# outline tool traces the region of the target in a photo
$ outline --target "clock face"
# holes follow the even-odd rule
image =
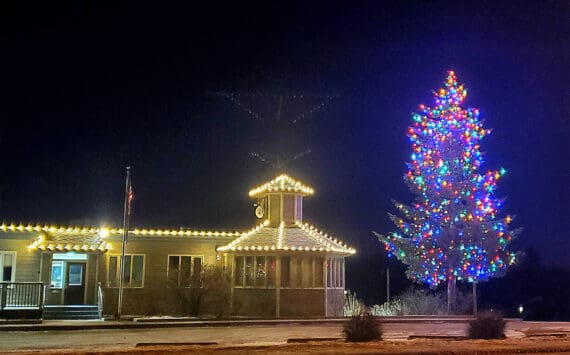
[[[264,210],[262,206],[258,206],[255,210],[255,214],[257,218],[263,218],[264,214]]]

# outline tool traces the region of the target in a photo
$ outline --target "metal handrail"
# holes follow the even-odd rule
[[[97,299],[98,313],[99,319],[103,319],[103,295],[101,283],[102,282],[98,282]]]

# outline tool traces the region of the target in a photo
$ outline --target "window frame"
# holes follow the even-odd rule
[[[2,280],[0,280],[0,282],[16,282],[16,269],[17,253],[16,251],[4,250],[0,250],[0,263],[2,270]],[[5,255],[11,255],[12,257],[12,267],[10,281],[5,281],[3,280],[4,266],[4,261]]]
[[[125,254],[124,257],[131,257],[130,267],[129,274],[129,283],[123,282],[123,288],[134,288],[139,289],[144,288],[145,284],[146,268],[146,254]],[[108,258],[107,279],[107,288],[120,288],[120,279],[121,275],[120,264],[122,256],[120,255],[108,255],[109,259]],[[142,273],[141,275],[142,281],[140,286],[132,286],[131,283],[133,272],[133,257],[142,255]],[[111,285],[110,280],[111,260],[114,256],[117,258],[115,279],[116,285]]]
[[[345,258],[340,256],[330,256],[326,259],[327,265],[326,276],[326,280],[325,282],[326,288],[333,289],[345,289]]]
[[[323,268],[328,259],[326,255],[309,255],[305,254],[293,255],[261,254],[239,254],[234,256],[232,275],[234,279],[233,284],[233,288],[264,289],[275,289],[277,278],[277,262],[281,263],[279,270],[281,283],[280,289],[322,289],[329,288],[326,284],[327,277],[326,272]],[[253,283],[250,285],[246,285],[245,279],[246,271],[246,258],[253,257]],[[265,276],[263,285],[257,285],[258,258],[265,258]],[[269,285],[270,265],[271,261],[275,262],[275,268],[273,276],[273,281],[274,285]],[[238,259],[241,259],[242,268],[241,277],[238,278]],[[287,268],[283,266],[283,261],[289,259]],[[283,281],[286,274],[288,277],[287,282]],[[321,285],[317,285],[317,280],[322,281]],[[313,275],[305,275],[304,272],[309,272]],[[321,276],[316,277],[317,271]],[[311,283],[306,286],[303,283]],[[299,278],[296,281],[292,278]],[[289,283],[285,287],[284,283]],[[292,264],[296,265],[292,268]],[[317,260],[321,261],[318,264]]]
[[[180,268],[182,261],[182,257],[190,257],[190,265],[191,269],[190,274],[190,279],[193,280],[195,276],[194,273],[194,259],[201,259],[201,270],[203,269],[204,263],[204,255],[192,254],[168,254],[166,260],[167,268],[166,272],[167,288],[196,288],[191,284],[188,286],[180,286],[181,281],[181,277]],[[170,274],[170,257],[179,257],[178,264],[179,267],[178,272],[178,281],[176,286],[171,286],[167,283],[170,281],[169,272]],[[201,283],[199,287],[202,287]]]
[[[269,270],[272,270],[270,266],[270,261],[277,262],[277,256],[272,254],[261,254],[257,255],[253,254],[242,254],[238,255],[234,255],[233,272],[233,288],[264,289],[276,289],[277,271],[277,265],[275,265],[275,269],[273,269],[273,280],[272,278],[273,285],[269,285]],[[258,271],[258,258],[264,258],[264,270],[265,276],[263,279],[263,285],[257,285],[258,279],[257,275]],[[250,286],[246,282],[246,258],[251,257],[253,258],[252,265],[252,280]],[[241,277],[241,284],[236,284],[237,274],[237,259],[242,257],[242,266],[243,265]]]
[[[281,263],[283,260],[283,256],[289,258],[289,269],[288,276],[289,274],[288,286],[283,286],[283,274],[281,274],[281,289],[326,289],[326,280],[323,279],[322,285],[318,286],[317,283],[317,277],[315,277],[317,271],[323,274],[323,263],[319,265],[316,260],[319,259],[324,262],[329,259],[324,255],[296,254],[298,255],[281,255]],[[312,272],[312,275],[305,275],[306,271]],[[304,280],[308,284],[310,280],[310,285],[304,286]],[[294,265],[294,272],[290,265]],[[293,278],[298,278],[297,280],[293,280]],[[308,262],[304,261],[308,258]],[[305,271],[305,268],[310,269]]]

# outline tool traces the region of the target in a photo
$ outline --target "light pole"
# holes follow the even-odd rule
[[[387,275],[386,280],[386,302],[389,302],[390,300],[390,271],[389,267],[387,267],[386,274]]]

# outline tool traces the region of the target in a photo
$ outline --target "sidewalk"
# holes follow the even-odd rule
[[[181,318],[136,318],[132,320],[119,321],[113,320],[49,320],[24,322],[20,320],[0,323],[0,331],[32,331],[65,330],[110,329],[137,329],[160,328],[189,327],[223,327],[290,324],[316,325],[321,324],[339,324],[347,320],[343,318],[305,319],[279,319],[257,320],[196,320]],[[431,323],[435,322],[458,323],[468,323],[473,317],[465,316],[405,316],[403,317],[378,317],[382,323]],[[520,319],[507,319],[508,322],[518,322],[523,321]]]

